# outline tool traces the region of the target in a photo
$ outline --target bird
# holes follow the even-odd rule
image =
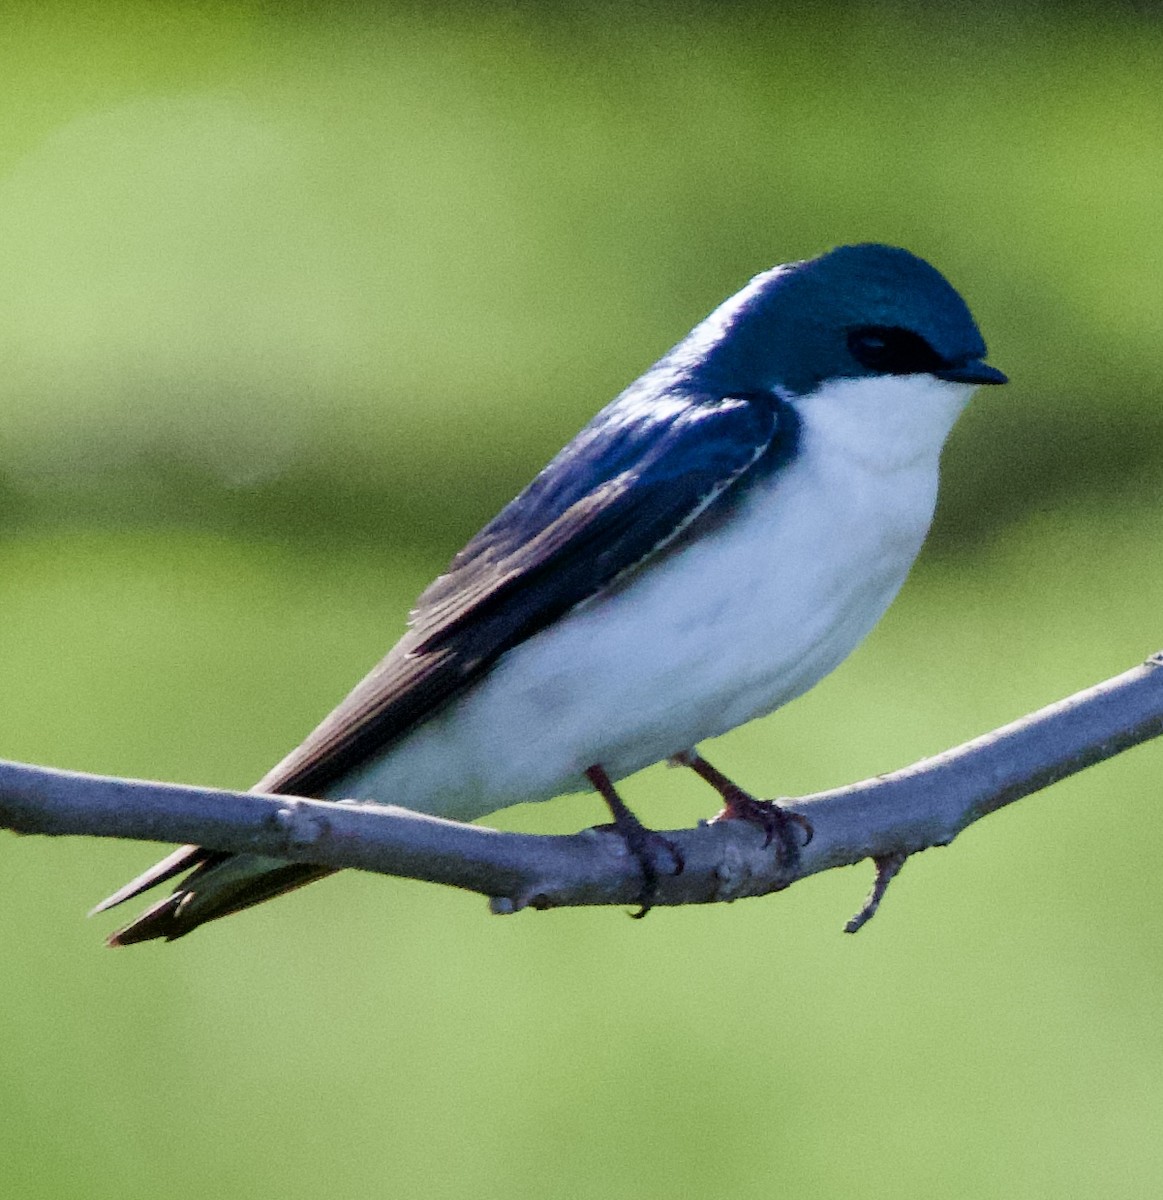
[[[507,506],[476,534],[418,599],[403,637],[322,723],[254,786],[257,792],[395,804],[465,822],[511,805],[596,789],[642,868],[644,913],[659,871],[683,869],[674,845],[639,822],[618,793],[619,781],[658,761],[688,766],[721,793],[723,818],[755,821],[789,862],[811,827],[773,802],[758,800],[705,760],[698,745],[793,701],[838,666],[870,632],[897,594],[927,535],[935,507],[942,447],[976,387],[1008,382],[987,360],[986,344],[963,297],[933,265],[903,248],[866,242],[841,246],[757,274],[596,415]],[[174,890],[108,939],[116,947],[159,938],[169,939],[332,873],[325,867],[188,846],[168,856],[96,907],[100,912],[180,875]]]

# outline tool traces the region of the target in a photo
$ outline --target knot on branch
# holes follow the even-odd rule
[[[748,894],[752,891],[749,886],[755,874],[749,855],[733,842],[729,842],[713,872],[715,882],[712,897],[715,901],[730,902]]]
[[[289,847],[308,847],[314,845],[330,832],[330,823],[325,816],[294,799],[290,799],[274,813],[273,823],[285,836]]]

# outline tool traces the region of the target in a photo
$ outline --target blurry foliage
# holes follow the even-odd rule
[[[822,8],[795,14],[755,7],[446,9],[433,16],[387,7],[138,6],[28,8],[0,55],[0,407],[1,519],[194,524],[281,535],[454,545],[514,493],[570,433],[756,270],[847,240],[901,243],[935,261],[967,296],[1012,387],[982,399],[950,447],[940,539],[979,535],[1027,508],[1058,504],[1065,492],[1152,489],[1162,442],[1163,255],[1157,181],[1163,176],[1163,28],[1126,12],[1095,21],[971,6]]]
[[[0,754],[56,765],[245,786],[283,754],[390,644],[414,595],[449,554],[595,410],[756,270],[845,240],[888,239],[932,258],[966,295],[1011,386],[980,396],[951,440],[936,545],[865,648],[806,698],[715,746],[716,761],[756,789],[795,793],[846,782],[937,751],[1130,664],[1159,647],[1163,128],[1162,27],[1136,7],[761,5],[318,6],[219,3],[4,6],[0,90]],[[1142,1198],[1163,1175],[1158,745],[1128,755],[988,819],[947,850],[911,860],[875,923],[853,940],[838,931],[868,888],[869,870],[832,873],[772,899],[624,919],[614,911],[488,918],[477,899],[349,873],[170,945],[108,954],[83,909],[156,856],[153,846],[0,838],[0,1193],[22,1200],[130,1200],[150,1196],[639,1200],[654,1196]],[[698,782],[660,768],[628,783],[628,799],[656,825],[690,823],[714,807]],[[601,818],[592,799],[501,812],[497,824],[565,832]]]

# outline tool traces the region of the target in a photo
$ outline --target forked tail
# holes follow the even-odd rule
[[[168,856],[95,907],[93,913],[105,911],[188,869],[189,873],[172,894],[160,900],[106,940],[109,946],[123,946],[160,938],[175,940],[202,924],[262,902],[333,873],[332,869],[250,854],[228,855],[189,845]]]

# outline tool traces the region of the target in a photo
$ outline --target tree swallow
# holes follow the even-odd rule
[[[757,820],[790,856],[798,843],[784,811],[749,796],[697,754],[697,745],[794,700],[836,667],[872,629],[900,588],[931,525],[942,446],[975,386],[1006,383],[1006,376],[985,362],[986,345],[963,298],[934,267],[903,249],[862,243],[764,271],[715,311],[591,421],[522,492],[470,541],[420,597],[404,637],[319,727],[255,786],[261,792],[391,803],[466,822],[506,806],[596,788],[643,867],[647,905],[651,875],[669,843],[639,825],[614,790],[617,781],[663,759],[692,767],[723,794],[723,817]],[[118,891],[98,912],[186,871],[176,890],[109,939],[114,945],[181,936],[198,926],[329,874],[327,868],[185,846]]]

